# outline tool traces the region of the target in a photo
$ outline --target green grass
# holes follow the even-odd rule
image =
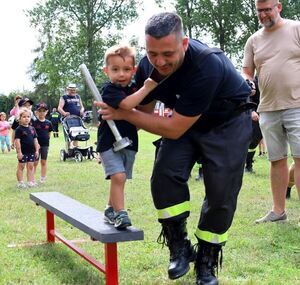
[[[52,138],[48,160],[49,166],[46,184],[35,189],[25,190],[16,189],[16,179],[15,174],[17,162],[15,153],[0,155],[1,174],[0,205],[0,284],[105,284],[104,276],[84,260],[62,244],[58,243],[51,245],[45,243],[45,209],[36,206],[29,198],[29,192],[58,191],[102,211],[107,201],[109,184],[104,178],[103,171],[96,161],[85,161],[78,163],[72,160],[60,161],[59,153],[64,144],[62,133],[59,139]],[[258,285],[300,284],[300,246],[299,203],[295,189],[292,190],[292,198],[287,201],[288,222],[283,224],[270,223],[272,224],[255,225],[254,220],[264,214],[271,206],[271,198],[268,174],[269,163],[266,158],[257,158],[254,166],[256,174],[245,174],[243,186],[238,201],[238,206],[233,224],[229,232],[229,240],[223,251],[223,267],[219,274],[220,284],[227,285]],[[145,241],[118,243],[119,283],[126,285],[150,285],[173,284],[179,285],[195,284],[195,279],[192,269],[187,275],[176,281],[172,281],[167,279],[168,249],[156,243],[160,230],[150,192],[149,186],[154,154],[154,147],[151,142],[158,138],[140,130],[140,150],[137,156],[132,180],[126,184],[126,205],[134,225],[144,230]],[[57,218],[56,225],[59,232],[69,239],[85,240],[78,245],[98,260],[103,261],[103,244],[90,241],[89,237]],[[189,234],[194,244],[194,237],[204,191],[202,182],[195,181],[198,166],[194,167],[190,181],[191,201],[192,210],[188,223]],[[96,132],[94,128],[91,132],[91,145],[95,140]]]

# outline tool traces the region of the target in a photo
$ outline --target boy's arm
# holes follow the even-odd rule
[[[126,110],[130,110],[138,105],[139,105],[140,102],[159,84],[153,80],[149,78],[148,77],[145,81],[143,86],[137,91],[129,96],[128,96],[121,101],[119,105],[119,107]]]

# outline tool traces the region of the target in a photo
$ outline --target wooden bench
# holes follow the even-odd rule
[[[30,199],[32,200],[38,205],[46,209],[46,225],[47,241],[50,243],[54,243],[56,238],[65,244],[95,267],[100,271],[106,275],[106,285],[118,285],[118,280],[117,247],[117,242],[134,241],[144,239],[143,231],[130,226],[126,230],[120,231],[115,229],[113,225],[110,225],[104,222],[103,214],[97,210],[83,204],[69,197],[57,192],[38,192],[36,193],[30,193]],[[64,237],[55,230],[55,225],[54,216],[60,217],[62,219],[90,236],[92,240],[99,241],[104,243],[105,265],[97,261]]]

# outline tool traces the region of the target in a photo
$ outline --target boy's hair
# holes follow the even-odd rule
[[[18,115],[18,121],[22,116],[23,114],[28,113],[31,117],[32,115],[32,111],[27,108],[23,107],[22,106],[19,110]]]
[[[115,56],[120,56],[124,61],[125,59],[125,57],[132,57],[133,61],[133,66],[135,66],[135,61],[136,53],[135,48],[127,45],[122,45],[118,44],[120,45],[115,45],[107,49],[104,56],[104,61],[105,65],[108,65],[108,61],[110,57]]]
[[[173,12],[162,12],[152,16],[148,21],[145,28],[145,35],[149,35],[157,39],[167,36],[173,33],[177,36],[178,39],[182,39],[184,35],[182,21],[181,17],[177,14]]]

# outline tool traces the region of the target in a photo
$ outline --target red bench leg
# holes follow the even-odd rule
[[[105,255],[106,281],[106,285],[118,285],[118,273],[117,254],[117,243],[108,243],[106,244],[105,245]]]
[[[46,211],[46,223],[47,239],[48,242],[55,242],[55,236],[54,232],[55,228],[54,219],[54,214],[47,210]]]

